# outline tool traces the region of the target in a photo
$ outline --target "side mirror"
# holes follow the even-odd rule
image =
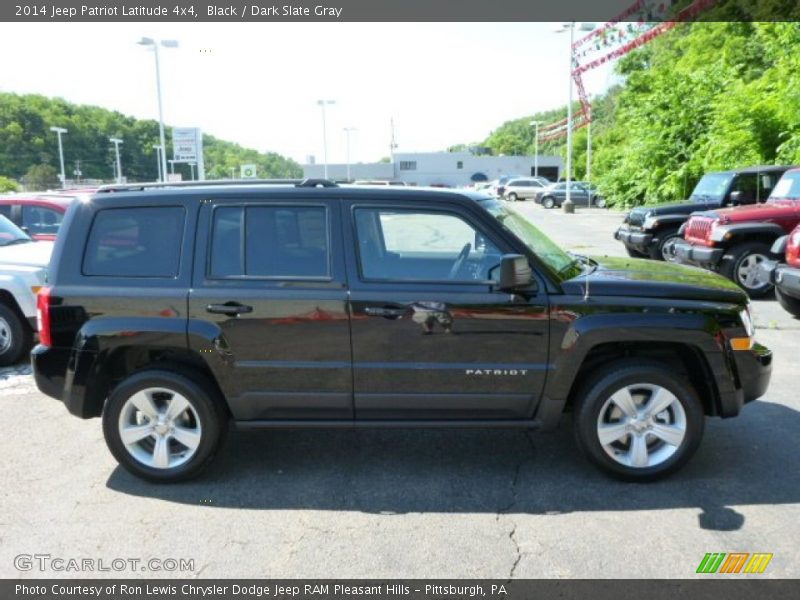
[[[533,282],[532,273],[528,260],[525,256],[517,254],[507,254],[502,257],[499,266],[499,281],[497,285],[498,289],[505,291],[512,291],[527,287]]]
[[[738,191],[732,191],[729,196],[730,202],[732,206],[736,206],[742,204],[743,196],[742,192],[737,190]]]

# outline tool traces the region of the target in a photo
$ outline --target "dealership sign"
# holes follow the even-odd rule
[[[199,128],[172,128],[174,162],[199,162],[199,158],[202,154],[202,135]]]

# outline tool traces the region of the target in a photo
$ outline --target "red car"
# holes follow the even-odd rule
[[[0,196],[0,214],[6,217],[36,240],[55,240],[56,236],[64,215],[69,204],[79,196],[78,192],[68,192],[28,193],[23,193],[5,196]],[[84,193],[84,189],[79,192]]]
[[[765,203],[694,213],[680,231],[684,238],[673,245],[672,251],[676,262],[691,264],[717,271],[742,287],[752,297],[762,297],[772,290],[773,282],[765,276],[766,270],[761,266],[772,258],[771,247],[777,239],[789,233],[800,224],[800,169],[793,169],[786,172],[772,190],[771,195]]]
[[[800,318],[800,226],[797,226],[790,235],[779,238],[772,247],[773,254],[782,257],[774,261],[768,261],[762,264],[763,276],[775,285],[776,297],[782,307],[796,318]]]

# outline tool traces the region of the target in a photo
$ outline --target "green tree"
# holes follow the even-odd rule
[[[41,164],[30,167],[23,178],[23,181],[28,190],[38,191],[56,188],[60,185],[59,175],[55,168],[46,164]]]
[[[19,190],[19,184],[14,180],[8,177],[0,176],[0,193],[15,191]]]

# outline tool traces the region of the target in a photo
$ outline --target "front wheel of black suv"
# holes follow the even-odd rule
[[[625,246],[626,251],[629,257],[634,258],[648,258],[648,255],[640,252],[628,246]]]
[[[137,372],[121,382],[111,393],[103,411],[103,430],[108,448],[120,464],[134,475],[153,482],[176,482],[195,477],[211,463],[223,441],[227,428],[227,414],[213,385],[204,377],[198,374],[185,374],[166,370],[154,369]]]
[[[796,318],[800,318],[800,300],[789,296],[781,292],[779,287],[775,287],[776,298],[783,309],[784,309]]]
[[[672,257],[670,250],[671,245],[678,239],[681,237],[678,233],[678,227],[661,230],[657,233],[658,243],[653,245],[649,250],[649,257],[654,260],[659,260],[669,262]]]
[[[662,363],[634,360],[613,362],[595,374],[580,391],[576,400],[574,415],[575,432],[578,445],[589,460],[607,474],[626,481],[643,482],[656,480],[675,472],[689,460],[700,444],[704,427],[704,414],[699,398],[689,382]]]
[[[736,245],[726,252],[720,267],[720,273],[744,289],[752,299],[766,296],[774,287],[763,272],[759,269],[759,265],[770,258],[771,253],[770,245],[762,242],[745,242]]]

